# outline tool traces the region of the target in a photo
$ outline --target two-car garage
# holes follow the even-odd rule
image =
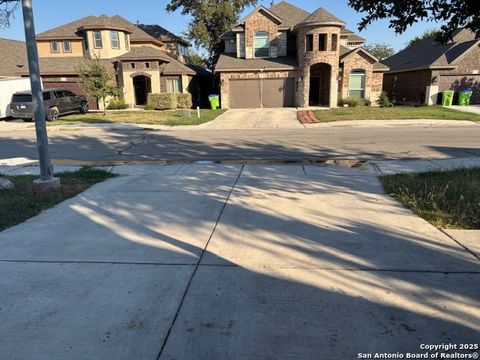
[[[295,107],[295,87],[296,85],[294,77],[264,78],[260,76],[258,78],[248,79],[229,79],[229,107],[233,109],[238,108],[260,108]]]

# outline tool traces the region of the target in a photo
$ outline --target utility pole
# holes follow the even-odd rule
[[[54,177],[54,168],[50,161],[48,146],[48,138],[46,126],[46,120],[43,97],[37,47],[35,33],[32,4],[32,0],[22,0],[22,6],[26,43],[31,87],[32,93],[32,103],[33,103],[37,142],[41,177],[38,179],[34,180],[34,186],[40,189],[48,189],[60,187],[60,180]]]

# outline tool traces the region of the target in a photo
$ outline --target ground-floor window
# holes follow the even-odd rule
[[[351,71],[349,79],[349,97],[358,98],[364,99],[365,95],[365,71],[363,70],[358,69],[356,70]]]
[[[182,85],[181,77],[178,77],[174,78],[170,78],[166,80],[167,86],[167,92],[170,93],[181,93],[183,92]]]

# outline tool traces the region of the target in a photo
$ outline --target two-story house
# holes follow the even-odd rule
[[[85,94],[85,90],[77,74],[77,67],[80,61],[86,57],[97,57],[111,73],[119,87],[127,104],[132,107],[145,105],[148,93],[183,92],[188,92],[190,83],[197,72],[165,51],[165,44],[120,16],[89,16],[41,33],[36,35],[41,74],[45,88],[64,88],[80,94]],[[17,75],[28,76],[28,67],[24,66]],[[98,108],[99,104],[90,98],[90,108]]]
[[[323,106],[336,107],[339,98],[352,97],[370,99],[374,104],[382,90],[383,74],[389,68],[381,63],[362,46],[365,40],[346,28],[343,21],[322,8],[310,13],[289,3],[283,1],[268,8],[260,6],[243,19],[230,31],[222,35],[226,50],[220,57],[216,65],[215,72],[220,75],[221,97],[222,108],[298,107]]]
[[[189,53],[190,45],[186,40],[172,33],[166,29],[159,25],[153,25],[137,24],[141,29],[164,44],[164,49],[171,55],[175,57],[180,61],[184,63],[188,63],[188,57]]]

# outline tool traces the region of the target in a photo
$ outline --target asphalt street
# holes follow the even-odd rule
[[[63,161],[70,162],[108,162],[123,161],[130,162],[218,160],[228,161],[251,160],[292,160],[359,159],[370,160],[467,157],[480,156],[480,126],[472,123],[472,126],[432,127],[364,128],[275,129],[182,131],[122,130],[92,128],[80,129],[49,129],[51,158],[59,162]],[[35,132],[31,130],[0,131],[0,158],[25,157],[35,159],[37,155]]]

